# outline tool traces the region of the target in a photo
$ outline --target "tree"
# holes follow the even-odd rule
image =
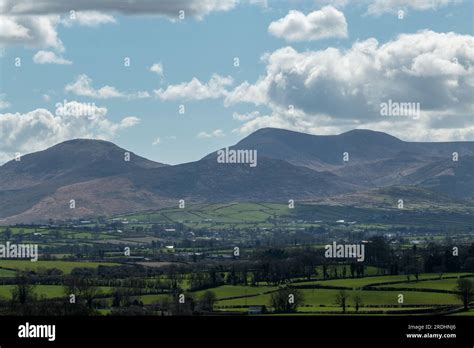
[[[281,312],[285,313],[292,312],[296,312],[298,306],[301,306],[304,300],[302,293],[297,289],[286,287],[280,289],[272,294],[270,300],[270,304],[274,309],[275,312]]]
[[[93,301],[98,294],[100,294],[100,289],[94,285],[92,280],[84,277],[77,277],[69,276],[65,281],[65,285],[64,290],[67,295],[74,295],[78,298],[81,298],[85,300],[88,307],[91,308],[93,307]]]
[[[130,289],[126,288],[116,287],[112,293],[113,298],[112,303],[112,307],[125,307],[130,306],[132,302],[131,299]]]
[[[17,302],[21,304],[24,304],[31,301],[35,300],[35,296],[34,291],[35,285],[30,284],[26,276],[17,273],[16,278],[16,284],[12,292],[12,296],[13,302]]]
[[[474,287],[472,281],[466,278],[461,278],[457,281],[457,285],[454,290],[456,293],[456,297],[462,301],[465,310],[468,310],[470,302],[474,299]]]
[[[336,294],[336,298],[335,303],[341,307],[344,314],[346,311],[346,306],[349,296],[345,290],[341,290]]]
[[[173,315],[192,315],[195,313],[196,301],[193,294],[191,293],[187,293],[183,294],[176,294],[176,295],[173,299],[173,305],[170,309]]]
[[[360,307],[363,305],[363,301],[361,296],[358,294],[356,294],[353,299],[354,304],[356,311],[357,312],[358,312]]]
[[[172,265],[166,269],[165,274],[167,278],[169,284],[169,288],[172,293],[176,295],[180,290],[180,285],[183,280],[183,275],[178,269],[176,266]]]
[[[355,274],[356,267],[355,263],[351,263],[350,265],[350,269],[351,277],[354,278]]]
[[[216,302],[217,298],[214,292],[210,291],[206,291],[201,297],[199,304],[200,304],[200,308],[204,311],[211,312],[213,311],[215,302]]]
[[[160,311],[162,316],[169,312],[172,306],[172,299],[169,297],[164,297],[157,302],[157,306]]]
[[[7,240],[11,240],[10,239],[12,235],[12,230],[8,227],[7,227],[4,232],[5,236],[6,241]]]

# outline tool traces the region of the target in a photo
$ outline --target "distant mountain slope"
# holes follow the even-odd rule
[[[339,193],[354,191],[357,187],[328,172],[316,172],[307,168],[295,166],[284,161],[259,157],[257,166],[253,168],[246,164],[227,164],[217,163],[216,159],[208,158],[195,162],[169,167],[131,173],[127,176],[133,181],[136,187],[145,189],[168,197],[187,198],[204,201],[218,202],[235,200],[248,201],[269,201],[280,200],[287,201],[293,198],[307,198],[317,196],[328,196]]]
[[[450,160],[442,160],[426,165],[415,172],[409,177],[416,177],[418,180],[417,184],[420,186],[455,197],[473,199],[474,197],[474,156],[465,156],[457,162],[454,162]]]
[[[348,152],[350,156],[349,164],[353,163],[375,162],[382,159],[388,159],[401,154],[405,156],[447,157],[451,158],[452,153],[456,151],[461,155],[474,155],[474,142],[443,142],[429,143],[405,142],[385,133],[367,130],[358,129],[337,135],[320,136],[301,133],[282,129],[270,128],[263,128],[251,134],[236,144],[235,148],[246,148],[257,149],[261,156],[285,160],[294,164],[310,166],[311,163],[322,165],[336,166],[343,165],[343,153]]]
[[[53,215],[57,218],[67,219],[162,208],[166,206],[177,206],[179,200],[184,199],[187,204],[206,202],[225,202],[236,201],[255,202],[264,201],[287,202],[291,199],[310,199],[314,197],[327,197],[332,195],[355,191],[357,187],[344,181],[332,173],[319,173],[304,167],[294,166],[284,161],[260,158],[257,167],[252,168],[245,164],[222,164],[210,159],[174,166],[139,170],[119,175],[96,179],[64,186],[49,194],[27,210],[5,220],[10,223],[20,221],[45,221],[44,217]],[[69,209],[69,199],[76,200],[76,209]]]
[[[333,205],[355,206],[361,208],[388,209],[395,210],[399,210],[399,200],[403,200],[403,209],[424,211],[429,210],[439,210],[474,213],[474,202],[469,203],[461,199],[455,199],[442,193],[433,191],[425,188],[413,186],[391,186],[393,187],[378,188],[365,191],[361,191],[317,199],[314,200],[313,203]]]
[[[389,158],[406,149],[405,143],[400,140],[385,133],[363,130],[354,130],[340,135],[320,136],[310,135],[281,129],[265,128],[253,133],[236,144],[235,148],[246,148],[257,149],[261,156],[280,159],[298,165],[303,165],[316,169],[324,169],[345,164],[343,163],[343,152],[349,152],[350,160],[362,162],[373,161],[385,158]]]
[[[130,161],[125,161],[125,154],[127,150],[123,149],[108,141],[81,139],[75,139],[58,144],[46,150],[33,153],[22,156],[20,161],[13,160],[0,167],[0,190],[11,190],[34,186],[47,181],[59,180],[63,182],[73,182],[119,174],[143,168],[155,168],[165,166],[164,164],[154,162],[134,154],[130,152]]]
[[[148,168],[158,168],[166,165],[148,160],[130,152],[130,161],[125,161],[125,154],[127,150],[121,148],[110,142],[98,140],[77,139],[58,144],[46,150],[29,154],[22,156],[20,161],[13,160],[0,167],[0,218],[18,214],[30,208],[44,198],[53,194],[58,188],[99,178],[107,177]]]
[[[215,151],[199,161],[172,166],[154,162],[130,153],[130,161],[124,161],[125,150],[109,142],[81,139],[64,142],[43,151],[23,156],[19,162],[11,161],[0,167],[0,223],[45,221],[51,218],[61,220],[155,209],[176,205],[179,199],[185,199],[188,203],[207,202],[287,202],[291,199],[303,201],[322,201],[356,206],[372,202],[382,208],[389,206],[401,196],[418,197],[425,206],[441,207],[444,202],[452,207],[462,205],[462,200],[474,200],[474,142],[442,143],[417,143],[405,142],[384,133],[362,130],[356,130],[333,136],[317,136],[278,129],[266,128],[249,135],[230,149],[257,150],[258,159],[256,168],[243,164],[218,163]],[[459,152],[459,162],[452,162],[452,152]],[[76,209],[69,209],[70,199],[76,200]],[[349,152],[349,162],[344,162],[342,158],[344,152]]]
[[[439,173],[420,172],[441,161],[447,165],[462,165],[467,173],[472,166],[469,156],[474,156],[474,142],[433,142],[429,143],[413,142],[405,142],[385,133],[366,130],[353,130],[339,135],[321,136],[305,134],[281,129],[263,128],[251,134],[236,144],[233,148],[246,149],[256,149],[261,156],[283,160],[298,166],[303,166],[320,171],[329,171],[341,177],[355,185],[369,188],[404,184],[411,185],[420,183]],[[455,187],[468,184],[469,178],[452,177],[449,184],[445,183],[437,185],[426,182],[425,185],[445,192],[449,192],[448,186]],[[452,156],[455,151],[461,156],[458,164],[452,161]],[[467,190],[462,197],[474,197],[473,190]],[[344,163],[343,158],[343,152],[348,152],[349,160]]]

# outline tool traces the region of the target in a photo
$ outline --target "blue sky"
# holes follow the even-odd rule
[[[389,132],[405,140],[474,140],[473,89],[474,84],[473,1],[456,2],[436,0],[420,2],[392,0],[382,4],[375,0],[348,3],[344,1],[231,1],[228,6],[217,5],[210,1],[201,9],[199,3],[191,0],[182,2],[186,17],[183,21],[156,5],[147,12],[147,1],[136,0],[137,6],[144,5],[146,15],[97,5],[76,11],[84,14],[80,22],[70,18],[70,8],[58,6],[55,0],[30,1],[20,0],[26,7],[17,9],[10,0],[0,0],[1,57],[0,96],[0,164],[11,158],[16,152],[25,153],[41,150],[58,142],[77,137],[103,138],[150,159],[171,164],[197,160],[212,151],[233,144],[257,128],[272,126],[317,134],[335,134],[355,128],[367,128]],[[406,119],[384,119],[374,111],[374,105],[389,99],[405,102],[419,102],[423,111],[421,120]],[[75,116],[73,121],[56,115],[56,104],[66,102],[93,103],[101,110],[94,119]],[[201,93],[193,94],[193,85],[186,87],[194,78],[202,85]],[[332,80],[330,73],[335,59],[341,75]],[[164,68],[161,75],[149,70],[157,62]],[[74,84],[84,74],[89,80],[88,86]],[[213,75],[219,75],[214,90],[207,84]],[[335,98],[325,98],[325,93],[344,91]],[[365,89],[381,92],[376,100]],[[234,92],[247,81],[242,96]],[[353,48],[358,42],[368,46],[362,50]],[[284,110],[292,104],[295,113],[289,114]],[[130,57],[130,67],[123,66],[125,57]],[[263,95],[259,97],[248,86],[253,86]],[[240,67],[234,67],[234,57],[239,57]],[[109,86],[108,93],[97,92],[104,86]],[[185,114],[179,114],[179,105],[185,105]],[[16,58],[21,58],[21,67],[14,66]],[[404,10],[403,20],[398,18],[398,10]],[[292,20],[289,11],[299,11]],[[314,18],[304,23],[304,15]],[[456,58],[458,69],[450,64]],[[135,96],[140,92],[148,94],[140,98]],[[409,93],[411,89],[428,93]],[[359,53],[368,50],[366,59]],[[450,98],[435,98],[439,94]]]

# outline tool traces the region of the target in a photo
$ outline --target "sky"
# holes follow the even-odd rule
[[[213,151],[231,145],[260,128],[274,127],[321,135],[338,134],[358,127],[386,132],[407,141],[474,141],[474,1],[468,0],[307,0],[269,1],[259,0],[113,0],[0,0],[0,164],[10,161],[15,155],[40,151],[60,142],[76,138],[105,139],[147,158],[169,164],[175,164],[198,160]],[[395,111],[388,115],[381,113],[381,106],[389,104],[418,105],[420,112],[398,115]]]

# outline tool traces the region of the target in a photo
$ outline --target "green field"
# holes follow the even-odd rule
[[[65,297],[65,287],[60,285],[38,285],[34,287],[34,292],[37,296],[47,298],[54,298]],[[12,290],[16,287],[13,285],[0,285],[0,297],[8,299],[12,299]],[[99,287],[101,293],[110,293],[113,289],[109,287]]]
[[[252,295],[256,295],[261,294],[267,292],[274,291],[278,289],[278,287],[266,286],[250,287],[252,286],[239,286],[226,285],[215,288],[208,289],[215,293],[216,297],[219,299],[242,296]],[[193,293],[199,296],[201,295],[208,290],[203,290]]]
[[[411,291],[409,292],[402,292],[404,299],[404,305],[429,305],[452,304],[459,304],[459,300],[453,295],[449,294],[433,293]],[[350,297],[348,303],[350,306],[354,295],[359,294],[363,301],[364,306],[371,305],[376,305],[380,306],[389,305],[398,305],[398,296],[401,292],[393,291],[356,291],[348,290],[347,292]],[[301,291],[304,297],[304,306],[311,306],[315,307],[324,306],[335,306],[335,297],[339,290],[325,289],[305,289]],[[218,306],[236,306],[269,305],[271,294],[259,295],[254,297],[223,300],[218,301]]]
[[[359,288],[373,284],[389,282],[406,282],[407,280],[406,275],[388,275],[386,276],[380,276],[370,277],[356,278],[334,279],[329,280],[313,281],[297,283],[296,282],[295,286],[302,285],[311,285],[330,286],[345,287],[350,289]],[[438,276],[432,273],[425,274],[420,274],[418,279],[436,279]],[[415,276],[410,276],[411,281],[406,283],[403,287],[412,287],[413,285],[425,283],[427,282],[415,282]],[[457,277],[463,275],[467,275],[471,273],[447,273],[443,274],[443,278],[452,277]]]
[[[161,210],[134,214],[122,215],[118,217],[132,223],[136,221],[153,224],[172,224],[178,222],[193,228],[205,228],[211,230],[216,230],[230,228],[270,228],[276,226],[272,219],[277,218],[280,225],[289,228],[318,226],[322,223],[335,225],[337,220],[358,221],[355,228],[362,228],[389,229],[395,227],[403,227],[422,226],[426,228],[438,229],[448,226],[453,230],[461,231],[465,228],[474,226],[470,213],[474,211],[474,207],[467,207],[445,202],[441,210],[434,209],[441,207],[429,206],[433,210],[425,211],[425,204],[415,204],[413,199],[411,199],[412,204],[404,210],[404,215],[394,209],[386,209],[395,206],[390,204],[382,209],[373,206],[363,207],[355,207],[332,204],[312,204],[302,203],[296,204],[294,209],[289,209],[286,203],[237,203],[215,204],[200,204],[188,205],[185,209],[173,208],[166,208]],[[421,208],[425,214],[418,214]],[[339,228],[343,229],[349,227],[341,225]],[[382,211],[386,217],[380,218]]]
[[[449,279],[444,279],[436,280],[422,281],[414,283],[414,282],[399,283],[391,285],[386,285],[378,287],[379,288],[389,287],[396,288],[405,288],[422,289],[445,290],[453,290],[456,286],[458,279],[456,278]],[[474,278],[471,277],[466,278],[474,282]]]
[[[1,269],[0,267],[0,278],[5,277],[14,277],[16,274],[16,272],[12,270]]]
[[[8,269],[13,270],[31,270],[36,271],[39,269],[50,269],[55,268],[59,269],[65,273],[65,274],[69,274],[72,270],[72,269],[81,267],[88,268],[96,268],[100,265],[107,266],[118,266],[118,263],[97,262],[77,261],[40,261],[32,262],[28,260],[0,260],[0,268]]]
[[[190,226],[212,226],[219,223],[221,228],[226,225],[239,224],[251,225],[265,223],[268,218],[277,215],[285,215],[289,213],[287,204],[279,204],[267,203],[263,204],[255,203],[231,203],[229,204],[199,204],[190,206],[185,209],[173,208],[169,209],[165,209],[155,212],[127,215],[122,217],[127,219],[153,223],[159,223],[182,222]]]

